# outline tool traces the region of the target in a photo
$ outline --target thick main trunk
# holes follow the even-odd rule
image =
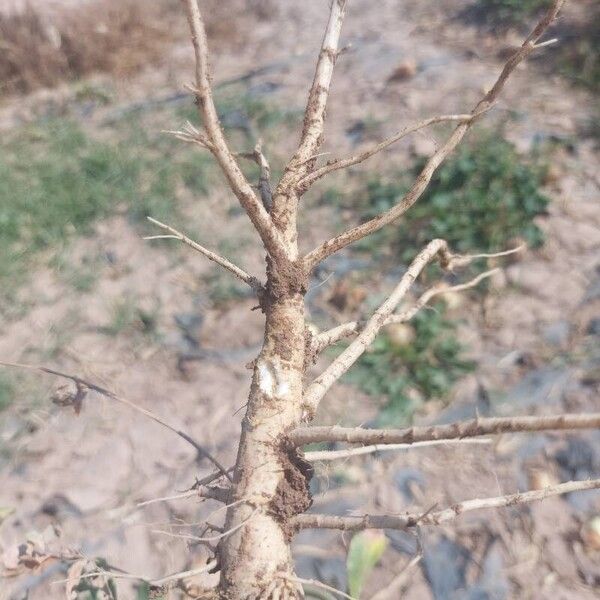
[[[266,318],[264,345],[256,361],[246,414],[244,419],[234,478],[234,486],[230,501],[237,503],[228,509],[226,531],[234,531],[223,539],[219,546],[221,569],[220,597],[224,600],[266,600],[273,597],[297,598],[296,585],[279,574],[291,574],[293,569],[290,548],[290,533],[287,523],[291,516],[304,512],[310,504],[308,467],[286,443],[286,433],[299,424],[302,417],[302,384],[304,365],[305,329],[303,291],[279,294],[268,288],[264,307]]]

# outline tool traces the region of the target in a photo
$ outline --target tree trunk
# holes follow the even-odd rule
[[[290,262],[282,267],[268,266],[268,283],[261,304],[266,316],[265,335],[262,349],[255,363],[247,410],[243,423],[230,503],[239,502],[228,509],[225,528],[234,531],[220,542],[219,553],[221,564],[220,598],[230,600],[248,600],[278,597],[297,598],[296,584],[277,574],[292,574],[293,568],[290,546],[291,534],[288,525],[289,518],[306,510],[311,502],[308,486],[311,473],[310,467],[286,441],[286,434],[301,423],[303,382],[305,355],[304,276],[294,263]],[[283,593],[282,587],[287,587],[287,594]]]

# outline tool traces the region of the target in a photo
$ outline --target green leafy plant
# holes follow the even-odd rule
[[[367,394],[385,398],[385,405],[379,419],[387,424],[405,420],[415,408],[415,396],[427,400],[433,398],[442,398],[448,394],[456,381],[473,370],[475,366],[474,362],[464,358],[464,348],[455,335],[455,323],[445,318],[442,312],[443,306],[438,304],[436,309],[418,313],[411,322],[413,333],[408,340],[398,340],[389,329],[375,340],[370,350],[363,355],[346,377],[346,381],[356,385]]]
[[[516,238],[521,238],[530,246],[535,247],[543,244],[543,233],[535,222],[535,218],[545,213],[549,199],[542,193],[543,167],[523,161],[512,144],[493,132],[485,132],[477,137],[440,168],[422,197],[395,227],[380,233],[358,246],[371,252],[384,248],[404,261],[410,260],[430,239],[443,238],[457,251],[466,253],[492,252],[504,249]],[[370,179],[364,191],[364,199],[361,203],[365,211],[365,218],[369,218],[392,207],[407,190],[403,177]],[[415,174],[422,166],[420,161],[413,170]]]
[[[359,599],[364,585],[368,577],[381,558],[387,546],[387,539],[384,533],[380,531],[364,531],[353,536],[349,546],[347,557],[348,589],[351,597]]]

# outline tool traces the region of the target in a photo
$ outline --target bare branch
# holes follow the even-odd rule
[[[307,268],[311,269],[322,260],[350,244],[380,229],[386,225],[393,222],[408,210],[419,198],[427,187],[435,171],[462,140],[474,121],[470,120],[460,123],[444,144],[437,149],[427,162],[410,189],[399,202],[387,211],[362,224],[352,228],[341,234],[327,241],[312,251],[305,257]],[[470,114],[474,116],[485,110],[496,101],[507,80],[516,67],[536,49],[536,43],[547,28],[555,19],[565,0],[555,0],[550,8],[523,43],[506,62],[498,78],[493,86],[477,104]]]
[[[208,48],[205,28],[201,13],[198,6],[197,0],[182,0],[186,9],[196,60],[196,87],[192,90],[197,98],[199,111],[204,125],[211,150],[225,175],[231,188],[250,218],[261,237],[267,251],[273,256],[286,257],[287,253],[279,234],[273,224],[269,215],[242,172],[228,146],[220,124],[212,93],[209,72]]]
[[[402,515],[373,515],[351,516],[338,516],[319,514],[304,514],[295,516],[291,523],[296,529],[317,528],[336,529],[346,531],[352,531],[368,529],[391,529],[402,530],[422,525],[438,525],[456,518],[466,512],[482,509],[515,506],[545,499],[549,497],[587,490],[600,488],[600,479],[584,481],[572,481],[538,490],[495,497],[469,500],[455,504],[442,510],[423,513],[409,513]]]
[[[392,324],[408,322],[421,310],[428,304],[431,299],[437,296],[453,292],[460,292],[475,287],[483,280],[492,276],[500,271],[499,267],[480,274],[471,280],[462,284],[451,286],[444,284],[439,284],[428,289],[422,294],[413,306],[401,312],[390,315],[385,321],[384,326]],[[365,326],[366,321],[350,321],[314,336],[311,346],[311,351],[314,359],[327,347],[355,334]]]
[[[366,455],[379,452],[403,450],[443,445],[486,444],[491,444],[491,439],[450,439],[446,440],[435,440],[418,442],[411,444],[407,443],[399,444],[388,444],[372,445],[342,450],[335,450],[313,451],[305,452],[303,458],[309,462],[328,461]]]
[[[472,438],[486,435],[540,431],[592,429],[600,428],[600,413],[568,414],[552,416],[531,416],[479,418],[442,425],[423,427],[413,427],[402,429],[377,429],[345,428],[336,426],[304,427],[293,430],[289,435],[290,440],[297,446],[321,442],[340,442],[370,444],[395,444],[402,443],[411,444],[424,441]]]
[[[375,312],[364,326],[359,334],[345,350],[331,363],[328,368],[310,384],[306,390],[303,398],[304,410],[313,416],[321,399],[329,389],[354,363],[364,352],[373,341],[387,320],[407,293],[417,277],[430,261],[438,257],[444,266],[448,266],[451,256],[444,240],[437,239],[430,242],[415,258],[391,294]]]
[[[333,160],[309,173],[305,177],[300,180],[299,184],[303,190],[307,188],[319,179],[332,172],[358,164],[366,160],[372,156],[382,151],[410,134],[437,123],[458,121],[463,122],[469,122],[476,117],[472,114],[459,114],[455,115],[443,115],[429,118],[421,121],[413,125],[408,126],[362,153],[354,155],[345,159],[339,159]]]
[[[143,239],[147,240],[160,239],[176,239],[191,247],[203,255],[210,260],[223,267],[234,275],[239,279],[250,286],[253,290],[258,291],[262,290],[262,285],[259,280],[231,262],[227,258],[222,257],[202,246],[174,228],[159,221],[151,217],[147,217],[150,222],[165,230],[170,232],[171,235],[163,236],[148,236]]]
[[[322,142],[325,114],[333,72],[338,53],[339,38],[346,8],[346,0],[332,0],[329,18],[324,35],[312,85],[310,90],[304,117],[304,123],[299,146],[288,167],[299,170],[295,173],[300,176],[307,172],[311,165],[311,158],[317,153]]]
[[[190,436],[175,425],[169,423],[151,411],[138,405],[131,401],[118,395],[107,389],[85,380],[75,375],[69,374],[46,367],[20,363],[15,363],[0,361],[0,366],[30,370],[52,375],[69,380],[76,384],[78,390],[91,390],[105,397],[125,405],[142,414],[171,431],[183,439],[195,448],[199,455],[208,459],[219,471],[224,476],[231,482],[232,478],[228,470],[224,468],[218,460],[212,456],[210,452],[197,442]]]

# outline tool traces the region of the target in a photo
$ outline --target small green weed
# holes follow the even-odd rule
[[[441,314],[442,305],[438,304],[435,310],[429,310],[417,314],[411,322],[414,332],[412,341],[405,343],[396,343],[386,331],[377,338],[369,351],[363,355],[346,377],[347,382],[355,384],[367,394],[386,398],[386,403],[380,417],[381,422],[394,423],[404,421],[415,408],[415,395],[425,400],[445,397],[450,391],[454,383],[474,369],[475,363],[464,358],[464,348],[455,335],[455,324]]]

